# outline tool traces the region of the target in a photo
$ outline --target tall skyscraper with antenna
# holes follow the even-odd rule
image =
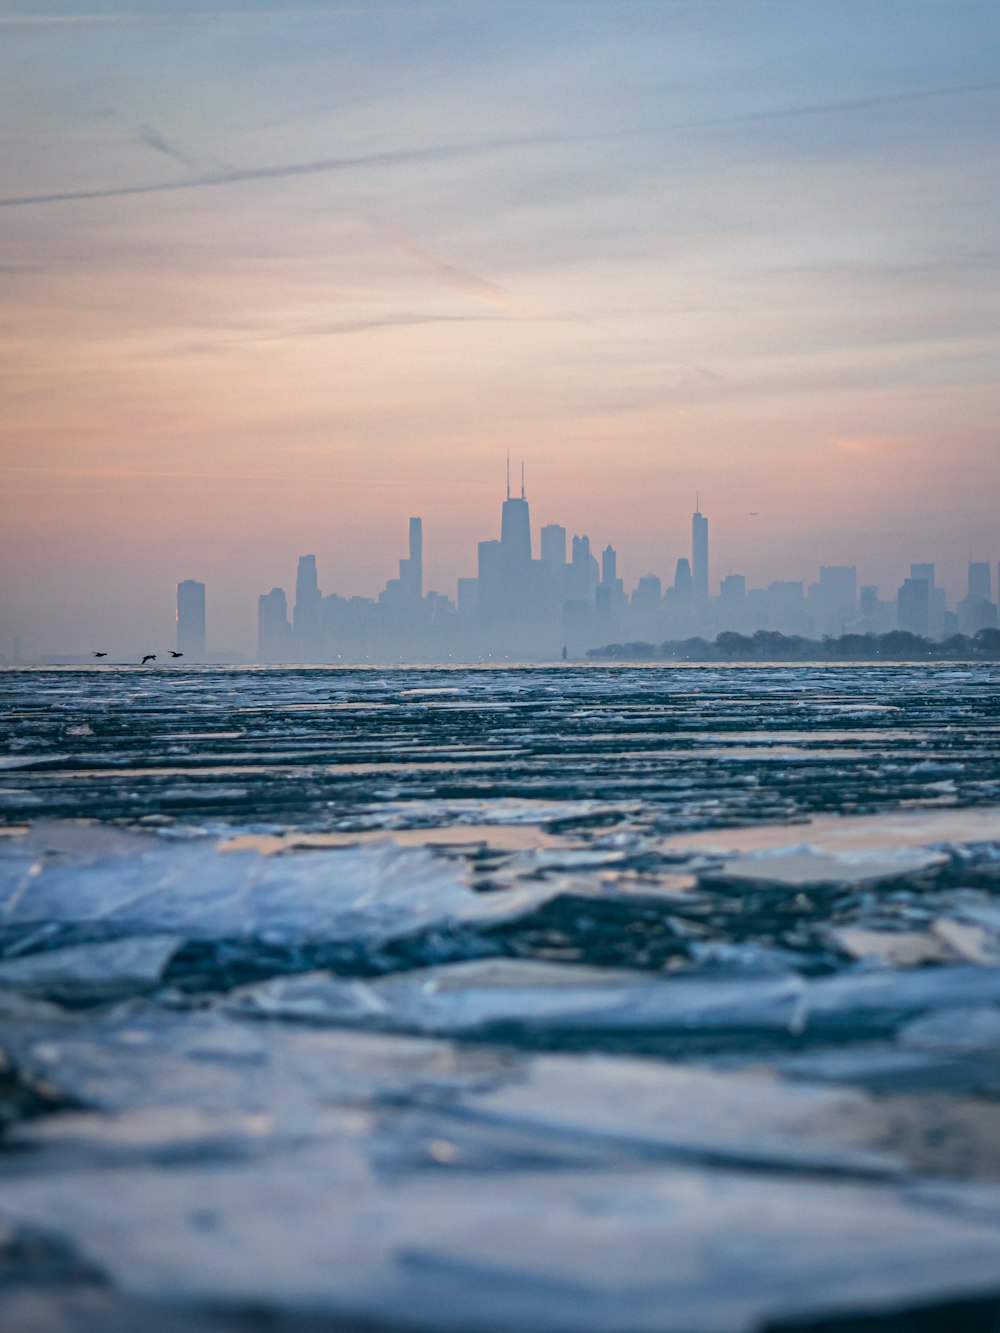
[[[501,542],[504,562],[510,572],[529,566],[532,558],[531,549],[529,506],[526,499],[523,462],[521,468],[521,492],[519,497],[511,497],[510,489],[509,458],[507,476],[507,496],[502,507]]]

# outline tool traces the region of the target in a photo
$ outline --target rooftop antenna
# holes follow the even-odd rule
[[[696,489],[696,512],[700,514],[700,493]]]
[[[525,466],[522,459],[521,468],[521,499],[525,500]]]
[[[508,450],[506,464],[506,498],[510,500],[510,461],[509,452]]]

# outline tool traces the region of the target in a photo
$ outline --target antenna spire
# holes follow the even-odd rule
[[[700,514],[700,494],[698,490],[696,490],[696,512]]]
[[[525,499],[525,466],[522,459],[521,468],[521,500]]]
[[[510,461],[509,452],[508,450],[506,464],[506,498],[510,500]]]

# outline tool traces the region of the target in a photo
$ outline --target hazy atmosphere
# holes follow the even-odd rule
[[[1000,2],[962,0],[0,0],[0,1331],[44,1333],[1000,1333]]]
[[[164,643],[172,633],[177,580],[208,583],[214,645],[253,652],[257,594],[293,578],[297,554],[315,551],[324,591],[374,594],[392,574],[410,514],[424,517],[425,585],[454,597],[456,578],[474,574],[475,540],[497,536],[505,454],[525,461],[534,524],[558,522],[616,548],[626,586],[685,555],[696,489],[713,526],[713,583],[736,568],[754,580],[815,578],[818,564],[852,563],[889,597],[914,561],[936,561],[939,581],[960,596],[968,560],[997,561],[998,176],[1000,8],[961,0],[728,0],[634,3],[249,3],[10,4],[0,3],[0,429],[2,448],[0,656],[19,635],[26,655]]]

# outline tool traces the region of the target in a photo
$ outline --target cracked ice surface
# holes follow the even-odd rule
[[[0,671],[0,1132],[0,1326],[16,1329],[249,1333],[264,1319],[283,1329],[733,1329],[935,1306],[958,1328],[958,1299],[1000,1299],[1000,674],[995,667],[738,669]]]
[[[191,1306],[264,1302],[286,1309],[393,1320],[406,1317],[445,1328],[742,1329],[780,1313],[804,1314],[839,1304],[942,1297],[960,1286],[1000,1282],[1000,1188],[954,1188],[938,1201],[913,1193],[906,1157],[884,1146],[892,1117],[864,1094],[786,1086],[770,1079],[596,1057],[535,1057],[391,1037],[246,1026],[216,1014],[166,1012],[150,1006],[93,1020],[13,1024],[13,1044],[23,1078],[47,1079],[91,1109],[22,1125],[15,1142],[43,1154],[41,1167],[8,1171],[0,1212],[9,1225],[74,1237],[82,1263],[108,1277],[126,1298]]]

